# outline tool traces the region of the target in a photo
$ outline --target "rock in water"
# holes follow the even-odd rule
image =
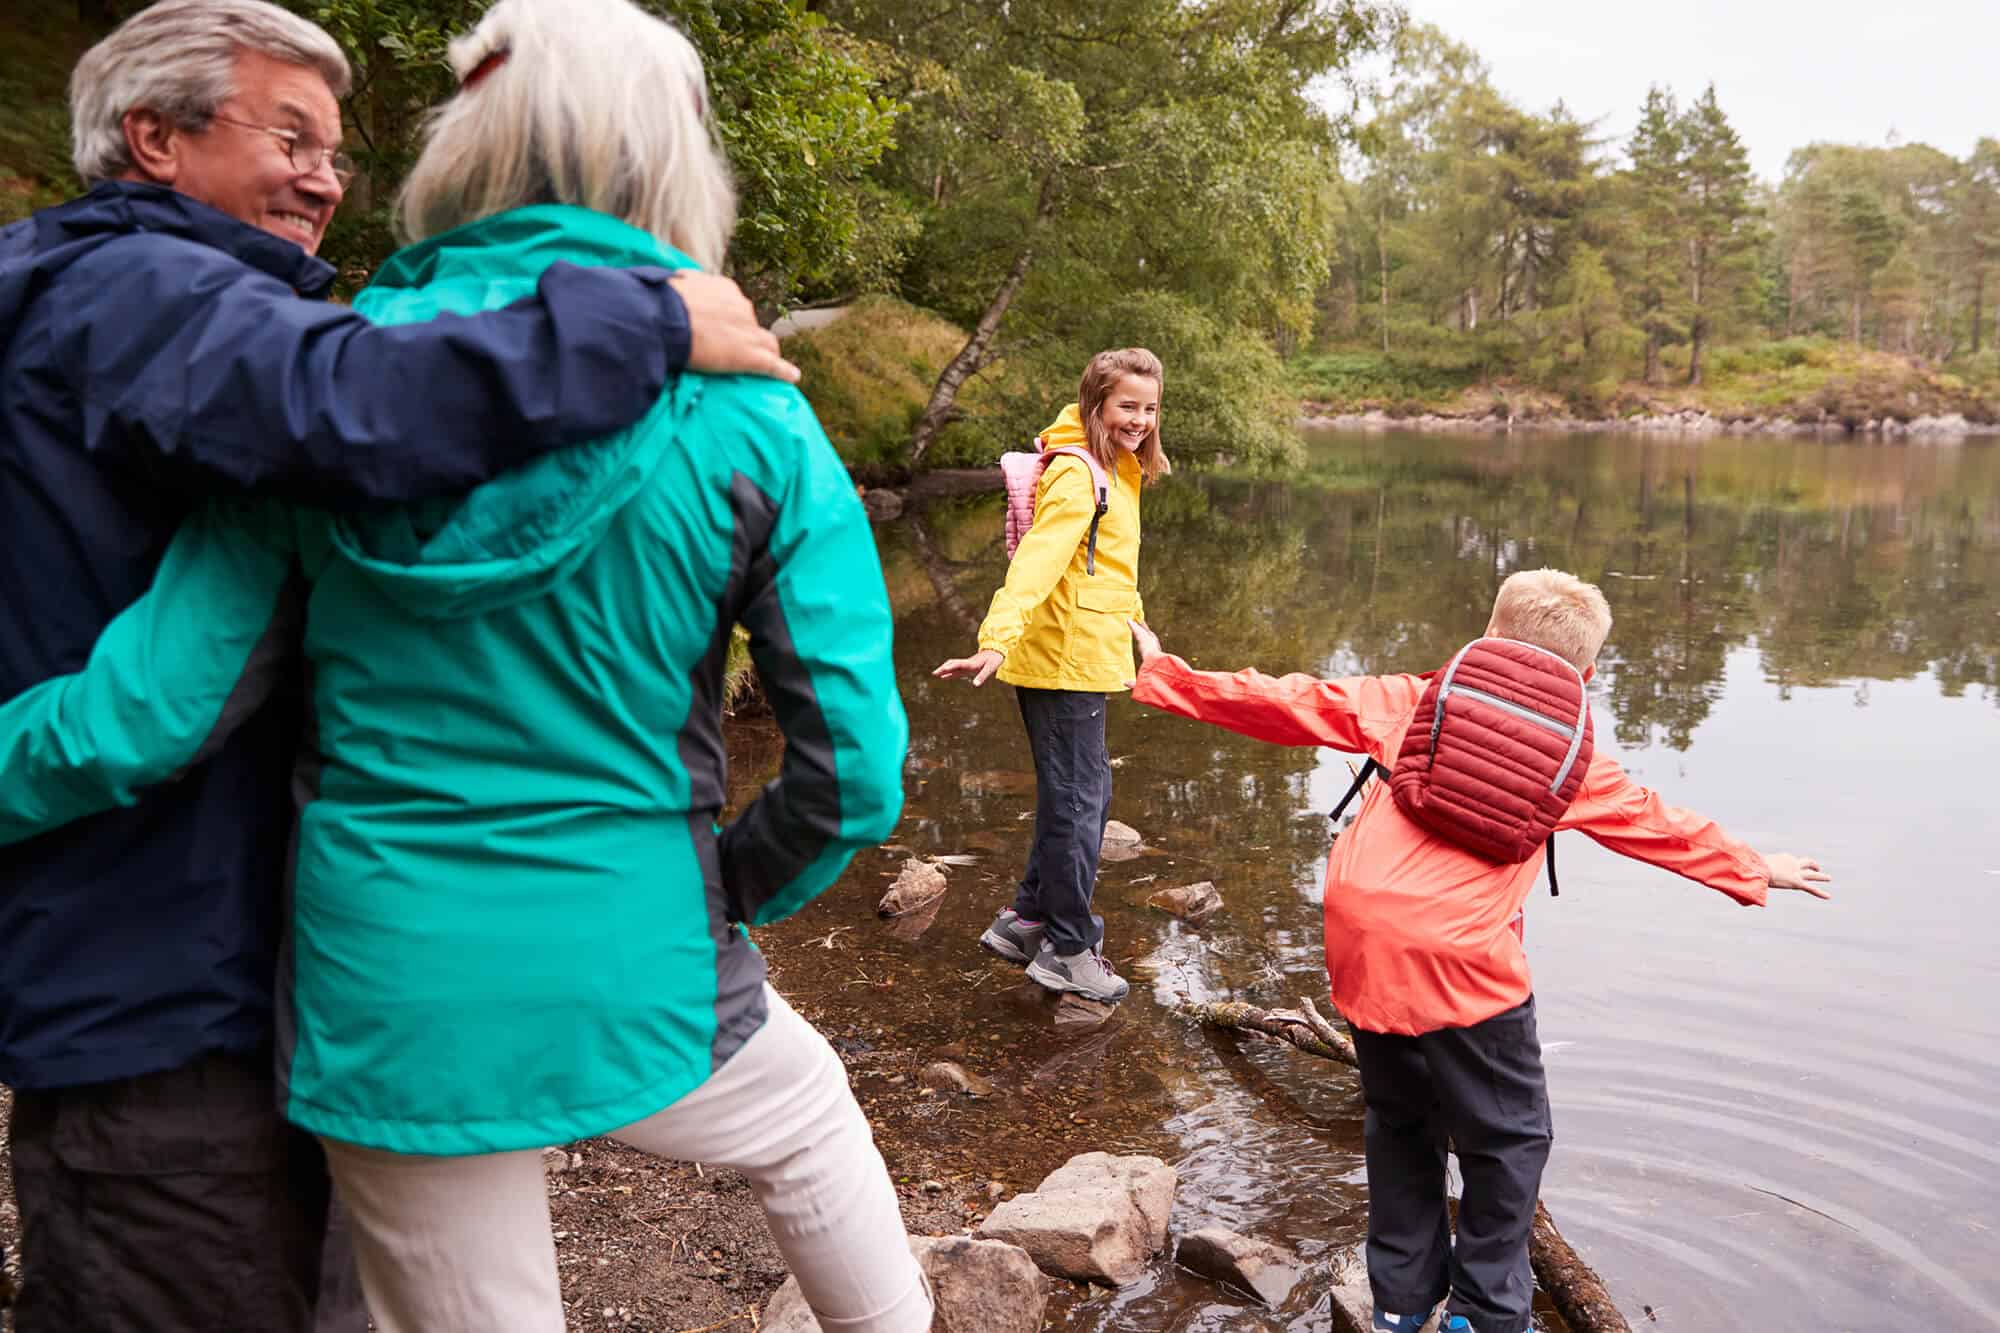
[[[1176,1257],[1180,1265],[1211,1280],[1250,1292],[1271,1309],[1283,1305],[1303,1273],[1295,1255],[1271,1243],[1239,1235],[1224,1228],[1211,1227],[1181,1237]]]
[[[872,522],[892,521],[902,515],[904,508],[904,498],[894,490],[882,489],[868,489],[861,497],[864,509]]]
[[[1037,1333],[1042,1325],[1050,1284],[1023,1250],[1002,1242],[962,1236],[910,1238],[909,1244],[931,1282],[937,1303],[932,1333]],[[793,1277],[788,1279],[773,1296],[758,1325],[762,1333],[818,1333],[819,1328]]]
[[[1110,863],[1127,861],[1140,856],[1145,849],[1141,835],[1129,826],[1112,819],[1107,823],[1100,852],[1101,860]]]
[[[959,786],[962,794],[970,796],[990,796],[999,795],[1032,796],[1035,789],[1035,779],[1032,773],[998,770],[967,772],[959,774]]]
[[[1116,1013],[1116,1006],[1090,1000],[1071,992],[1063,992],[1054,1002],[1052,1020],[1053,1027],[1060,1032],[1073,1032],[1090,1030],[1102,1026]]]
[[[1048,1176],[1035,1191],[1015,1196],[999,1205],[974,1234],[1008,1242],[1024,1248],[1045,1273],[1117,1286],[1132,1282],[1142,1275],[1149,1259],[1165,1247],[1167,1224],[1177,1177],[1173,1169],[1155,1157],[1082,1153]]]
[[[907,859],[897,877],[878,904],[878,915],[887,918],[910,916],[936,905],[948,888],[944,873],[934,864],[917,857]]]
[[[926,1066],[919,1074],[919,1080],[926,1086],[939,1091],[954,1092],[977,1098],[992,1097],[994,1089],[990,1082],[954,1062],[940,1061]]]
[[[1208,880],[1189,885],[1157,891],[1148,898],[1147,903],[1191,922],[1199,922],[1221,908],[1223,901],[1214,884]]]

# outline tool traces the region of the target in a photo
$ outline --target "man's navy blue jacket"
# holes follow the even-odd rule
[[[332,507],[457,493],[551,447],[606,435],[642,417],[687,359],[686,311],[660,271],[555,266],[534,298],[480,317],[382,329],[325,300],[335,272],[294,245],[161,187],[110,183],[0,231],[0,699],[83,665],[106,624],[148,588],[174,531],[205,496],[256,491]],[[0,1082],[23,1089],[69,1086],[176,1068],[210,1051],[254,1051],[268,1043],[301,687],[290,653],[275,654],[287,679],[268,703],[176,781],[150,789],[136,804],[0,850]]]

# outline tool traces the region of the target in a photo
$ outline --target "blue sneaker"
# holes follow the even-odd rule
[[[1373,1313],[1372,1329],[1380,1333],[1416,1333],[1424,1327],[1430,1318],[1429,1313],[1400,1315],[1384,1313],[1379,1310]],[[1471,1326],[1463,1316],[1445,1314],[1438,1328],[1438,1333],[1470,1333]]]

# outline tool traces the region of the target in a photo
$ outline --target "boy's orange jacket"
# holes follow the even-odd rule
[[[1533,991],[1517,919],[1542,867],[1541,854],[1519,864],[1498,864],[1426,832],[1401,814],[1383,781],[1371,785],[1356,821],[1335,841],[1327,869],[1324,899],[1325,947],[1333,1003],[1354,1025],[1373,1032],[1408,1035],[1475,1024],[1523,1003]],[[1414,675],[1322,679],[1298,673],[1275,679],[1250,670],[1230,674],[1196,671],[1178,657],[1162,654],[1140,671],[1133,695],[1136,701],[1278,745],[1319,745],[1370,756],[1391,768],[1424,690],[1425,679]],[[1770,872],[1761,856],[1700,814],[1669,806],[1599,750],[1558,829],[1577,829],[1613,851],[1680,873],[1748,905],[1764,905]]]

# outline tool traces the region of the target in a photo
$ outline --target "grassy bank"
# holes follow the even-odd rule
[[[965,345],[966,332],[949,322],[889,296],[870,296],[855,303],[836,321],[785,340],[785,351],[802,369],[801,387],[840,454],[857,473],[868,477],[901,472],[912,432],[946,363]],[[992,462],[992,450],[967,422],[948,426],[925,459],[927,467]],[[988,373],[968,382],[957,399],[960,410],[975,419],[991,406],[1005,385]]]
[[[1354,349],[1314,353],[1296,358],[1291,365],[1299,395],[1310,407],[1325,413],[1382,411],[1394,416],[1435,415],[1474,418],[1497,414],[1523,419],[1546,417],[1626,418],[1699,411],[1724,420],[1832,420],[1854,429],[1867,422],[1960,414],[1975,422],[2000,422],[2000,352],[1990,351],[1940,367],[1826,338],[1799,338],[1716,349],[1712,354],[1702,387],[1685,386],[1685,364],[1669,361],[1666,385],[1625,379],[1566,391],[1468,367],[1437,367]]]

